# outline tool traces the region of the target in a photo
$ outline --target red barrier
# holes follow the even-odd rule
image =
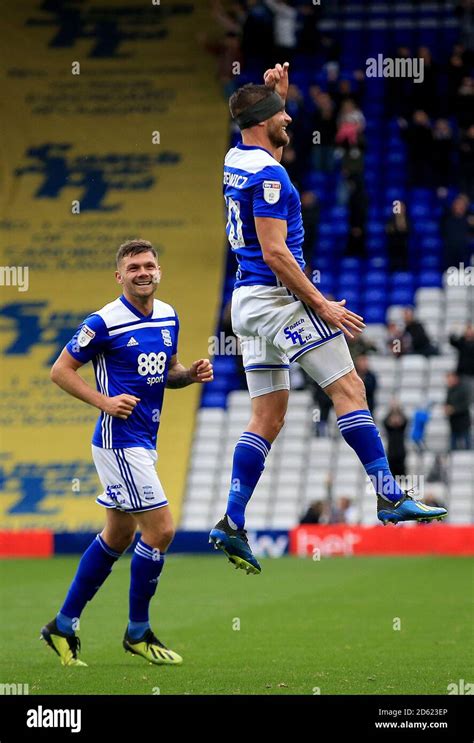
[[[297,527],[290,531],[289,552],[299,556],[312,556],[319,555],[323,557],[338,555],[346,556],[357,555],[426,555],[430,554],[457,555],[474,555],[474,525],[459,525],[437,524],[415,524],[407,526],[397,525],[378,526],[326,525],[305,525]]]
[[[21,531],[0,531],[0,557],[49,557],[53,555],[54,551],[54,537],[53,533],[47,530],[23,530]]]

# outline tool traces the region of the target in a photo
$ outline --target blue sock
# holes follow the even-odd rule
[[[245,509],[264,469],[265,461],[272,445],[262,437],[257,434],[249,432],[244,432],[237,443],[234,452],[231,487],[228,500],[226,514],[235,525],[237,529],[243,529],[245,522]]]
[[[369,411],[365,410],[357,410],[339,417],[337,421],[340,431],[344,439],[355,451],[371,480],[377,494],[392,502],[398,501],[404,494],[391,473],[382,441],[378,430]]]
[[[111,549],[105,542],[99,533],[81,558],[76,574],[70,587],[64,603],[56,617],[58,629],[63,633],[72,634],[77,628],[79,618],[87,602],[91,600],[111,572],[113,565],[122,554]]]
[[[164,566],[165,556],[160,550],[152,548],[140,539],[135,548],[131,563],[131,579],[129,597],[129,622],[127,631],[131,639],[138,640],[149,626],[149,608],[150,602],[157,589],[158,580]]]

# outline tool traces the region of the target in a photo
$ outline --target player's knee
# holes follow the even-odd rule
[[[163,544],[167,547],[170,545],[175,535],[175,529],[172,525],[168,525],[164,527],[161,533],[161,540]]]
[[[250,423],[251,430],[257,429],[257,431],[262,437],[271,442],[277,437],[284,425],[285,421],[285,414],[274,413],[268,414],[260,414],[252,419]]]
[[[142,532],[142,538],[145,543],[152,548],[162,550],[160,551],[165,551],[171,543],[175,534],[175,530],[173,524],[167,524],[161,526],[152,532]]]
[[[101,535],[107,545],[113,550],[117,552],[123,553],[130,547],[133,542],[135,534],[135,529],[128,531],[123,531],[112,533],[103,531]]]

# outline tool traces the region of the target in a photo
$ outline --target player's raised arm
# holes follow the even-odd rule
[[[171,358],[166,385],[167,388],[176,389],[188,386],[194,383],[207,383],[213,381],[213,368],[209,359],[200,359],[194,362],[189,369],[183,366],[179,361],[176,355]]]
[[[361,317],[345,308],[345,299],[338,302],[328,300],[314,286],[302,271],[286,244],[287,230],[287,222],[282,219],[267,217],[255,217],[257,235],[262,251],[264,261],[271,270],[286,287],[302,301],[309,305],[325,320],[343,331],[350,338],[354,337],[351,331],[361,332],[365,326]]]
[[[282,65],[277,63],[274,68],[267,69],[264,74],[264,82],[266,86],[274,90],[279,94],[283,101],[286,102],[288,92],[289,80],[289,63],[287,61]]]

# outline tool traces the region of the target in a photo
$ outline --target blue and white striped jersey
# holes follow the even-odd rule
[[[243,285],[279,285],[279,281],[264,261],[255,226],[254,217],[272,217],[287,220],[287,246],[303,271],[305,265],[302,249],[304,234],[301,212],[301,204],[298,192],[291,182],[285,168],[264,148],[239,143],[236,147],[230,149],[225,158],[224,168],[223,191],[227,209],[227,220],[226,231],[231,248],[235,252],[239,265],[236,277],[235,287]]]
[[[127,420],[116,418],[102,412],[97,422],[92,441],[95,446],[107,449],[133,447],[155,448],[170,358],[177,353],[179,322],[176,312],[170,305],[156,299],[151,314],[145,317],[122,296],[86,318],[66,347],[69,353],[80,362],[93,361],[97,390],[110,397],[122,394],[131,394],[141,399]]]

